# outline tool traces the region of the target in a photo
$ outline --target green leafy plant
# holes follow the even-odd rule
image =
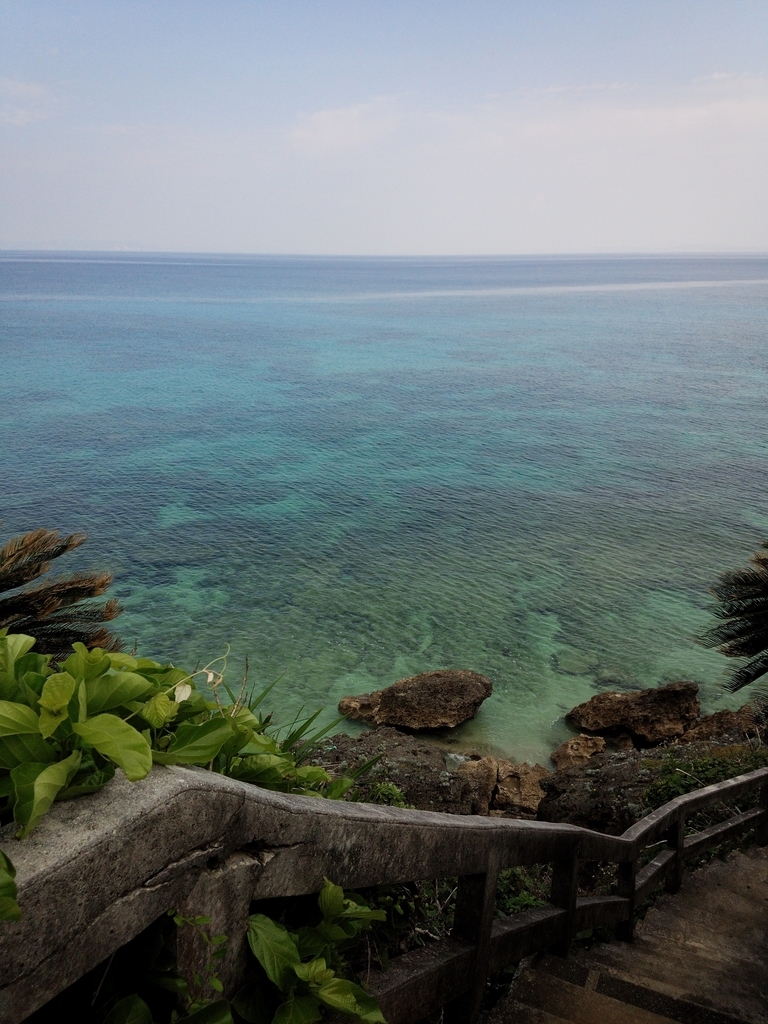
[[[387,781],[373,784],[368,787],[368,791],[366,797],[366,801],[369,802],[393,807],[407,809],[413,809],[413,805],[408,803],[403,792],[396,784]]]
[[[17,921],[21,919],[21,912],[17,900],[17,889],[15,881],[15,869],[10,860],[4,853],[0,850],[0,921]]]
[[[351,977],[345,953],[358,942],[360,933],[369,930],[373,921],[383,921],[386,916],[384,910],[372,909],[359,897],[345,894],[340,887],[326,879],[317,901],[321,916],[317,925],[299,927],[295,933],[265,914],[253,914],[248,921],[249,945],[261,968],[259,977],[247,985],[234,999],[233,1005],[237,1013],[250,1024],[306,1024],[322,1019],[325,1009],[371,1024],[385,1021],[376,1001]]]
[[[237,697],[228,690],[230,702],[223,705],[218,695],[224,676],[210,667],[193,673],[150,660],[75,643],[71,656],[54,667],[50,656],[33,653],[34,638],[0,631],[0,813],[13,813],[19,839],[27,836],[54,802],[97,791],[110,780],[119,767],[131,782],[145,778],[154,763],[169,765],[199,765],[266,788],[340,799],[354,783],[354,777],[334,778],[322,767],[302,763],[322,732],[309,733],[316,714],[295,724],[282,736],[271,726],[271,715],[260,717],[257,711],[264,694],[248,699],[243,688]],[[203,675],[213,688],[214,700],[209,700],[196,687],[195,678]]]
[[[676,797],[718,782],[768,766],[768,746],[760,745],[741,744],[736,746],[713,747],[705,753],[690,754],[685,748],[674,748],[655,765],[655,777],[643,795],[644,805],[650,810],[657,808]]]
[[[528,867],[518,867],[504,870],[500,872],[497,885],[496,902],[497,913],[506,916],[544,905],[548,902],[551,883],[551,869],[549,865],[533,865]]]
[[[142,780],[155,764],[201,766],[262,787],[340,800],[349,791],[363,768],[348,777],[335,778],[322,767],[304,763],[322,736],[332,725],[312,731],[318,714],[297,721],[281,732],[272,723],[272,715],[260,715],[260,705],[272,686],[255,695],[246,692],[247,674],[237,696],[224,683],[225,658],[192,673],[175,666],[75,642],[71,655],[55,665],[51,655],[35,653],[33,636],[9,633],[0,629],[0,821],[16,821],[16,838],[25,839],[55,802],[98,791],[111,780],[119,767],[130,781]],[[5,854],[0,869],[0,919],[12,919],[18,910],[9,860]],[[195,682],[202,677],[213,692],[213,701],[198,690]],[[230,700],[222,704],[221,689]]]

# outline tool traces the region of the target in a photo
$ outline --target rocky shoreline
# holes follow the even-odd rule
[[[681,782],[688,789],[712,780],[691,777],[690,766],[706,765],[699,773],[735,774],[752,769],[756,751],[768,755],[760,740],[762,725],[748,707],[701,717],[696,683],[682,682],[642,691],[601,693],[568,713],[565,721],[580,731],[551,754],[552,768],[469,752],[458,754],[439,746],[430,732],[419,732],[402,724],[404,716],[398,711],[398,725],[380,724],[359,736],[335,735],[321,744],[312,761],[342,774],[379,759],[359,780],[357,799],[457,814],[474,814],[572,823],[610,834],[619,834],[650,811],[660,778]],[[396,695],[384,691],[344,700],[363,707],[378,706],[402,706]],[[419,676],[404,681],[408,704],[415,707]],[[435,710],[437,679],[428,679],[428,704]],[[415,709],[417,721],[430,721],[429,715]],[[476,712],[478,694],[473,693],[471,703]]]

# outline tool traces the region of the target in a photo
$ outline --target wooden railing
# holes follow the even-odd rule
[[[0,844],[15,862],[23,920],[0,926],[0,1023],[16,1024],[135,937],[172,906],[189,915],[209,915],[212,933],[226,933],[229,939],[219,973],[229,993],[238,987],[247,965],[246,920],[254,900],[319,892],[325,875],[348,889],[459,876],[452,937],[396,958],[386,973],[370,975],[369,985],[390,1024],[414,1024],[442,1006],[448,1023],[475,1020],[487,976],[541,949],[566,955],[576,932],[601,926],[616,928],[620,937],[631,941],[635,906],[662,883],[674,892],[681,883],[685,860],[741,833],[755,828],[757,843],[768,843],[768,767],[674,799],[616,838],[569,825],[402,810],[276,794],[196,769],[156,768],[144,782],[132,785],[118,778],[100,794],[57,805],[25,842],[13,842],[11,828],[0,831]],[[505,918],[494,918],[497,877],[504,868],[540,864],[553,865],[550,904]],[[618,866],[616,896],[579,897],[579,870],[584,862],[608,862]],[[738,808],[746,802],[748,809],[695,835],[685,836],[687,817],[717,803]],[[193,929],[181,929],[178,952],[180,971],[192,975],[206,955]],[[648,864],[638,866],[654,844],[662,847]]]

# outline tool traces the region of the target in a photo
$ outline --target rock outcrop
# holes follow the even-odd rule
[[[471,789],[471,814],[488,815],[493,795],[497,782],[497,760],[492,757],[483,757],[476,759],[470,758],[459,765],[456,771],[457,775],[469,780]]]
[[[642,751],[632,750],[615,753],[598,753],[585,765],[578,765],[558,771],[545,780],[546,794],[538,806],[537,820],[567,823],[618,836],[648,812],[644,804],[644,794],[655,776]]]
[[[456,767],[457,757],[432,743],[392,728],[380,727],[355,737],[345,734],[338,734],[323,741],[310,761],[340,775],[358,768],[375,757],[380,757],[380,761],[359,779],[360,799],[364,801],[373,797],[381,783],[394,783],[402,792],[406,802],[417,809],[460,814],[488,814],[489,780],[493,790],[496,780],[496,762],[494,758],[465,759]],[[472,770],[471,765],[481,766]]]
[[[739,742],[743,741],[745,736],[756,735],[757,727],[755,714],[748,704],[737,711],[722,710],[710,715],[703,717],[693,724],[680,738],[680,742],[684,743],[701,741],[724,740]]]
[[[557,769],[561,770],[586,763],[594,754],[602,752],[607,747],[604,737],[581,734],[562,743],[550,757]]]
[[[482,703],[492,693],[493,685],[487,677],[468,670],[438,670],[400,680],[386,689],[362,695],[343,697],[338,706],[340,713],[373,726],[385,725],[413,731],[452,728],[473,717]]]
[[[599,694],[575,708],[566,715],[566,720],[582,732],[607,736],[628,733],[636,746],[651,746],[680,736],[698,720],[700,709],[697,684],[692,682],[675,682],[658,688],[629,693],[608,692]]]
[[[517,764],[501,759],[498,763],[496,789],[491,806],[491,814],[495,812],[504,816],[531,819],[536,818],[539,805],[545,794],[541,786],[541,780],[550,777],[550,772],[540,764],[532,765],[525,763]]]

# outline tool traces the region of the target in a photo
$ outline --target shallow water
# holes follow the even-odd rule
[[[126,611],[119,625],[129,647],[183,664],[205,663],[231,645],[230,674],[237,681],[248,652],[253,682],[266,683],[285,672],[276,692],[282,717],[414,674],[434,667],[469,667],[492,677],[496,691],[456,740],[541,760],[564,735],[562,713],[603,686],[652,685],[671,678],[696,678],[708,707],[739,704],[721,695],[727,660],[696,645],[694,636],[710,622],[707,588],[721,570],[741,564],[768,533],[768,357],[768,258],[398,260],[6,254],[0,260],[0,417],[1,515],[5,534],[41,525],[89,532],[90,542],[61,567],[108,566]]]

